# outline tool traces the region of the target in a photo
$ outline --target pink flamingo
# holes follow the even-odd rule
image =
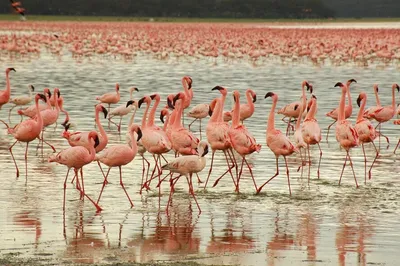
[[[66,185],[67,179],[71,168],[74,168],[76,178],[79,184],[79,175],[78,173],[80,169],[81,175],[82,187],[81,194],[87,197],[94,205],[99,212],[103,209],[95,202],[84,192],[83,167],[84,166],[92,162],[95,158],[96,153],[95,149],[98,144],[99,146],[99,139],[96,131],[92,131],[88,133],[88,141],[87,145],[83,146],[78,146],[70,147],[62,151],[55,155],[49,157],[48,162],[54,162],[62,164],[67,166],[68,170],[65,178],[64,185],[64,200],[63,207],[65,210]]]
[[[229,172],[232,178],[234,184],[236,189],[236,184],[231,170],[235,167],[236,164],[230,165],[228,160],[228,156],[233,163],[233,160],[231,156],[230,151],[232,147],[228,133],[230,128],[229,124],[223,121],[223,112],[224,104],[226,97],[227,93],[227,89],[220,86],[216,86],[211,90],[219,90],[222,95],[220,99],[215,99],[216,104],[213,113],[210,109],[211,117],[208,122],[206,130],[206,134],[208,142],[211,145],[212,153],[211,165],[208,174],[204,189],[206,189],[207,184],[212,171],[214,157],[216,150],[222,150],[225,156],[226,161],[228,168],[216,181],[213,186],[216,186],[219,180]]]
[[[119,106],[110,111],[109,117],[110,121],[117,126],[118,132],[120,132],[121,126],[121,124],[123,116],[128,115],[132,110],[133,107],[134,109],[134,105],[129,105],[123,104]],[[136,87],[132,87],[131,89],[130,87],[130,100],[134,99],[133,98],[133,91],[139,92],[137,91],[139,91]],[[119,116],[120,118],[119,124],[118,125],[112,121],[110,120],[115,116]]]
[[[349,90],[351,83],[355,82],[356,83],[358,82],[354,79],[351,79],[347,81],[346,85],[348,89],[347,98],[348,96],[348,105],[345,106],[345,119],[349,118],[352,114],[352,104],[350,90]],[[339,112],[339,108],[336,108],[326,114],[326,116],[330,117],[335,120],[335,121],[331,123],[328,127],[326,139],[328,142],[329,133],[331,126],[333,126],[337,121]]]
[[[365,113],[364,110],[366,104],[367,98],[366,92],[362,92],[357,99],[357,104],[360,108],[355,126],[355,128],[359,137],[359,142],[361,143],[364,156],[365,176],[365,185],[366,183],[366,167],[367,161],[364,147],[364,143],[372,143],[376,151],[376,155],[370,168],[369,173],[369,179],[371,179],[371,174],[372,168],[379,154],[377,149],[374,143],[374,139],[377,137],[377,133],[371,122],[367,119],[363,117]],[[361,102],[361,107],[360,105]]]
[[[187,76],[184,76],[182,79],[182,83],[184,90],[185,98],[182,104],[183,110],[189,107],[191,103],[193,96],[192,81],[191,77]],[[182,121],[184,125],[184,114],[182,114]]]
[[[304,111],[305,110],[301,110],[299,113],[295,126],[294,139],[295,147],[299,150],[301,162],[302,162],[301,167],[300,165],[299,169],[305,165],[305,160],[303,160],[301,149],[303,148],[305,151],[305,149],[307,146],[307,145],[304,141],[301,130],[301,124]],[[298,104],[297,106],[293,107],[296,109],[299,108]],[[306,151],[305,153],[305,159],[306,157]],[[303,167],[302,169],[302,174],[303,172]]]
[[[370,113],[369,116],[370,117],[374,119],[378,122],[378,125],[374,128],[379,128],[379,129],[378,133],[380,137],[381,135],[386,138],[386,139],[389,144],[389,139],[384,135],[381,132],[381,123],[386,122],[393,118],[395,116],[396,112],[395,90],[399,91],[400,89],[399,85],[395,83],[395,84],[392,85],[392,105],[381,107]]]
[[[374,84],[373,87],[376,100],[376,106],[371,107],[365,110],[364,115],[363,113],[364,118],[371,119],[373,118],[371,116],[370,118],[370,113],[371,113],[380,108],[381,106],[381,105],[378,93],[379,91],[378,84]]]
[[[193,197],[195,201],[200,214],[201,210],[199,205],[194,194],[193,184],[192,181],[192,177],[193,173],[199,173],[204,169],[206,165],[206,161],[205,156],[208,152],[208,145],[206,141],[201,141],[198,146],[198,155],[189,155],[183,156],[176,158],[167,164],[161,167],[163,169],[168,170],[172,173],[178,173],[179,175],[171,180],[171,189],[166,211],[168,212],[168,209],[172,199],[173,189],[174,185],[182,175],[186,176],[189,187],[189,192]]]
[[[101,101],[99,102],[104,103],[108,104],[108,112],[110,112],[110,105],[113,104],[117,104],[120,100],[119,84],[117,82],[115,88],[116,92],[115,93],[111,92],[103,94],[102,96],[96,96],[96,100]],[[110,127],[110,119],[109,121],[109,129]]]
[[[96,152],[99,152],[103,150],[106,146],[108,142],[108,137],[99,119],[99,112],[103,112],[106,119],[108,113],[104,106],[100,104],[98,104],[95,108],[95,120],[97,125],[99,129],[99,133],[98,136],[100,141],[99,145],[96,145]],[[68,127],[69,129],[68,123],[65,128],[65,130],[62,135],[62,137],[68,140],[69,145],[73,147],[76,146],[87,146],[89,142],[89,133],[91,132],[76,132],[72,133],[68,132]]]
[[[28,87],[29,91],[29,97],[28,95],[24,95],[17,97],[12,98],[9,102],[14,104],[14,105],[9,111],[9,123],[12,110],[16,107],[19,106],[23,106],[28,104],[31,103],[32,99],[34,98],[33,94],[34,90],[34,86],[33,85],[29,85]],[[21,118],[22,120],[22,117]]]
[[[17,111],[20,116],[26,116],[30,118],[34,118],[37,114],[36,104],[34,104],[24,109],[21,109]],[[39,104],[39,110],[42,111],[47,109],[51,109],[51,104],[48,102],[44,103],[46,104]],[[49,89],[50,88],[44,88],[43,94],[48,98],[52,97],[51,96],[51,93]],[[21,118],[22,120],[22,117]]]
[[[340,98],[338,117],[336,127],[336,138],[342,148],[346,149],[346,157],[343,166],[339,181],[339,185],[340,185],[343,173],[348,159],[349,159],[350,164],[353,174],[357,189],[358,185],[351,158],[349,154],[349,150],[354,147],[358,146],[359,142],[357,131],[353,127],[349,121],[345,117],[345,103],[346,93],[349,94],[349,89],[347,85],[346,85],[339,82],[335,84],[335,87],[341,87],[342,91],[341,100]]]
[[[188,117],[195,118],[189,125],[189,131],[191,126],[195,121],[199,120],[200,125],[199,129],[200,133],[200,139],[202,138],[201,121],[202,119],[207,117],[209,114],[209,105],[205,103],[201,103],[193,107],[187,114]]]
[[[247,155],[251,154],[255,152],[259,152],[261,148],[261,145],[256,143],[256,140],[244,125],[240,125],[240,121],[241,107],[244,106],[240,104],[240,94],[236,89],[233,93],[234,103],[233,116],[232,125],[228,133],[232,146],[234,149],[242,158],[241,168],[236,183],[236,191],[239,192],[239,183],[240,179],[243,169],[243,164],[246,163],[253,181],[256,190],[257,190],[257,186],[250,166],[245,157]],[[246,98],[249,100],[249,97]],[[254,112],[254,105],[253,110]]]
[[[12,152],[12,149],[17,142],[26,142],[25,159],[26,175],[27,177],[27,159],[28,147],[29,143],[39,137],[43,127],[43,121],[39,111],[39,99],[46,101],[46,97],[40,93],[35,96],[35,103],[37,110],[39,114],[36,120],[32,119],[26,120],[18,124],[11,129],[4,121],[0,120],[2,122],[6,125],[9,134],[12,134],[16,140],[9,148],[12,158],[16,168],[16,176],[19,177],[19,170]]]
[[[276,159],[276,172],[274,176],[273,176],[257,189],[257,194],[261,192],[262,188],[278,175],[279,175],[279,171],[278,160],[279,156],[283,156],[285,161],[288,184],[290,195],[291,193],[289,171],[286,156],[288,156],[295,152],[296,150],[295,146],[291,143],[287,136],[283,134],[280,130],[275,129],[275,110],[278,99],[278,95],[272,92],[268,92],[264,98],[271,97],[273,101],[272,107],[269,115],[267,127],[266,137],[266,141],[267,145],[275,155]]]
[[[308,184],[310,177],[311,159],[310,152],[310,145],[318,145],[320,153],[317,174],[319,180],[320,175],[320,167],[322,156],[322,152],[321,148],[319,144],[321,140],[321,130],[318,123],[317,119],[315,117],[317,110],[317,99],[313,94],[309,103],[311,107],[310,108],[302,125],[301,131],[302,135],[304,141],[307,145],[309,164],[308,179]]]
[[[2,106],[8,103],[10,99],[11,92],[9,76],[10,71],[12,71],[16,72],[17,71],[13,68],[7,68],[6,71],[6,89],[0,91],[0,111],[2,107]]]
[[[130,140],[131,138],[130,146],[122,144],[112,146],[106,149],[100,154],[96,155],[95,160],[100,162],[108,166],[109,168],[107,172],[104,176],[104,180],[103,185],[98,198],[97,203],[98,204],[105,186],[108,183],[107,180],[111,167],[118,167],[120,175],[120,184],[124,191],[132,207],[134,206],[129,195],[126,190],[122,180],[122,171],[121,167],[131,162],[135,157],[138,151],[137,142],[142,137],[142,133],[138,125],[134,124],[129,128]],[[137,135],[137,139],[135,139],[135,132]],[[104,171],[101,169],[102,173]]]

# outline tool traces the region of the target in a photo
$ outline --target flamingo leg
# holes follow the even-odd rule
[[[227,150],[229,157],[230,158],[232,163],[234,164],[235,168],[236,175],[236,179],[238,179],[238,165],[236,161],[236,159],[232,148],[231,148]]]
[[[239,174],[237,177],[236,186],[235,192],[239,193],[239,186],[240,176],[241,178],[244,162],[244,158],[243,156],[242,161]]]
[[[129,195],[126,190],[122,180],[122,168],[123,167],[119,166],[120,180],[120,184],[124,191],[131,205],[132,208],[134,206]]]
[[[118,127],[118,132],[121,132],[121,125],[122,121],[122,117],[121,115]]]
[[[66,193],[66,184],[67,180],[70,170],[70,169],[69,167],[65,178],[64,185],[64,192],[63,207],[64,212],[65,214],[65,209]]]
[[[291,117],[289,117],[289,121],[287,123],[286,136],[288,136],[289,132],[290,125],[291,121]]]
[[[171,179],[171,186],[170,193],[167,205],[166,211],[168,214],[168,210],[172,200],[173,191],[172,186],[173,188],[172,182],[173,182]],[[178,180],[179,176],[180,178],[181,176],[180,174],[177,178],[176,176],[176,180]]]
[[[253,171],[252,171],[250,166],[246,158],[244,157],[243,156],[244,161],[246,164],[248,168],[253,181],[253,183],[255,187],[255,188],[257,192],[257,186],[254,178]]]
[[[278,157],[276,157],[276,172],[274,176],[273,176],[268,180],[261,186],[258,188],[256,194],[259,194],[264,186],[267,184],[278,175],[279,175]]]
[[[354,170],[352,161],[348,151],[347,152],[350,164],[352,170],[356,185],[356,188],[360,187],[359,186],[356,178],[355,172]]]
[[[395,148],[393,153],[396,154],[396,151],[400,143],[400,137],[399,140],[396,146],[396,148]]]
[[[196,173],[198,183],[203,183],[203,182],[198,175],[198,173]]]
[[[193,188],[192,177],[192,173],[190,173],[189,178],[186,179],[188,179],[189,187],[189,191],[193,198],[194,199],[199,211],[199,215],[201,213],[201,209],[195,196]]]
[[[26,144],[25,159],[24,157],[25,161],[25,168],[26,172],[25,170],[26,174],[26,179],[28,174],[27,164],[27,160],[28,148],[29,142],[27,142]]]
[[[200,132],[200,141],[202,139],[202,135],[201,122],[202,119],[201,118],[199,122],[200,124],[199,130]]]
[[[310,150],[310,146],[308,143],[307,145],[308,158],[309,162],[308,160],[309,165],[308,170],[308,186],[310,182],[310,177],[311,161]]]
[[[111,167],[109,167],[107,172],[105,176],[103,172],[104,179],[102,187],[100,192],[96,203],[98,204],[100,200],[104,189],[106,185],[107,184],[108,184],[107,178],[108,178],[109,173],[111,169]],[[100,164],[99,165],[100,167]]]
[[[319,143],[317,143],[318,147],[320,151],[320,156],[319,160],[317,174],[319,180],[320,177],[320,168],[322,157],[322,151]]]
[[[110,130],[110,119],[108,119],[108,127]],[[110,113],[110,104],[108,104],[108,113]]]
[[[236,187],[236,183],[231,170],[235,167],[236,164],[234,162],[233,165],[229,165],[228,156],[230,157],[231,161],[233,161],[233,160],[230,156],[229,151],[227,151],[223,150],[225,157],[228,168],[228,170],[227,170],[214,182],[213,187],[215,187],[222,178],[223,177],[229,172],[231,176],[235,187]],[[227,156],[227,152],[228,154]]]
[[[83,170],[82,170],[83,168],[80,169],[81,174],[82,184],[83,191],[83,195],[87,197],[92,203],[96,208],[96,209],[98,212],[102,210],[102,208],[87,195],[84,191],[84,183],[83,174]],[[77,178],[78,180],[78,176],[79,176],[77,172]]]
[[[330,128],[337,122],[336,120],[329,125],[327,130],[326,141],[328,141]]]
[[[211,163],[208,174],[204,188],[204,190],[206,189],[208,181],[212,171],[214,158],[215,152],[215,150],[212,150],[212,154]]]
[[[190,128],[193,123],[199,119],[197,118],[193,120],[188,126],[189,130],[192,129]]]
[[[378,149],[377,148],[375,144],[373,143],[375,142],[371,142],[373,145],[375,149],[376,153],[376,155],[374,159],[372,164],[371,165],[368,173],[369,175],[369,179],[371,179],[372,175],[371,171],[372,172],[373,165],[375,164],[376,160],[379,155]]]
[[[149,171],[150,166],[150,162],[143,156],[145,155],[142,155],[142,168],[143,166],[142,175],[142,181],[141,185],[140,194],[142,193],[143,186],[146,182],[147,183]],[[147,166],[146,177],[146,181],[144,181],[144,177],[145,169],[146,169],[144,165],[144,163],[146,160]]]
[[[19,175],[19,170],[15,160],[14,156],[12,152],[12,149],[18,141],[17,139],[9,148],[9,150],[11,154],[14,164],[16,168],[16,176],[18,179]]]
[[[364,184],[366,184],[366,180],[367,180],[366,176],[367,176],[366,170],[367,160],[365,152],[364,143],[362,143],[362,149],[364,157]]]
[[[8,118],[10,125],[11,123],[11,122],[10,118],[12,110],[18,105],[14,105],[11,109],[10,107]]]
[[[283,156],[285,161],[286,168],[286,172],[287,176],[288,184],[290,195],[291,196],[292,194],[291,193],[290,178],[289,174],[289,170],[287,162],[286,156]]]
[[[81,177],[82,187],[81,196],[83,200],[85,193],[84,183],[83,174],[83,168],[80,169]],[[79,175],[77,172],[77,177],[78,179]]]
[[[347,162],[348,154],[347,152],[345,159],[345,162],[344,162],[340,177],[339,182],[339,187],[341,182],[341,181],[344,170]]]
[[[107,176],[105,175],[103,170],[99,161],[97,161],[99,167],[102,173],[104,179],[103,183],[108,184],[108,181],[107,179],[108,173]]]

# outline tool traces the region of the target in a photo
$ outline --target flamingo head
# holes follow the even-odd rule
[[[169,116],[169,113],[168,108],[165,108],[161,110],[160,116],[160,120],[163,124],[165,123],[164,118],[165,116]]]
[[[186,83],[188,84],[188,89],[192,89],[192,82],[193,82],[191,77],[189,76],[185,76]]]
[[[316,99],[317,99],[315,95],[312,95],[312,96],[307,105],[307,112],[309,112],[311,108],[311,106],[315,103]]]
[[[101,112],[100,111],[104,113],[104,118],[107,118],[108,112],[107,110],[103,105],[99,104],[97,105],[96,105],[95,109],[97,112]]]
[[[45,95],[41,94],[36,94],[35,99],[36,101],[40,99],[44,101],[45,102],[47,102],[47,99]]]
[[[131,87],[130,90],[131,94],[133,91],[139,92],[138,88],[135,87]]]
[[[6,74],[7,74],[11,71],[17,72],[16,71],[14,68],[7,68],[6,70]]]
[[[358,82],[354,79],[350,79],[348,80],[346,85],[349,86],[350,86],[350,84],[354,83],[352,82],[356,83]]]
[[[52,95],[50,89],[48,88],[44,88],[44,95],[47,96],[49,97],[47,98],[51,98]]]
[[[54,95],[57,95],[57,98],[60,98],[61,95],[59,90],[60,89],[56,88],[54,90]]]
[[[175,105],[177,100],[179,100],[179,99],[183,101],[185,100],[186,96],[183,92],[179,92],[173,99],[173,103],[175,107]]]
[[[29,89],[30,88],[33,93],[35,89],[33,85],[29,85]]]
[[[174,94],[169,94],[167,97],[167,103],[166,108],[169,108],[173,110],[174,109],[173,100],[175,96]]]
[[[150,96],[151,100],[155,100],[154,99],[157,101],[161,100],[160,99],[160,95],[156,93],[151,95]]]
[[[302,87],[306,86],[307,87],[307,91],[310,91],[310,93],[313,93],[313,87],[308,81],[304,80],[302,83]]]
[[[336,87],[344,87],[343,83],[339,82],[338,82],[333,86]]]
[[[252,90],[250,89],[247,91],[249,91],[253,99],[253,103],[255,103],[257,99],[256,93]]]
[[[139,141],[142,137],[142,133],[141,129],[138,125],[134,124],[130,127],[130,131],[131,133],[136,132],[138,136],[137,135],[137,140],[135,141]]]
[[[91,140],[91,139],[94,140],[94,148],[96,148],[100,143],[98,135],[96,131],[91,131],[90,133],[89,131],[88,139]]]
[[[227,89],[223,87],[219,86],[217,86],[213,88],[212,91],[215,90],[221,91],[219,92],[224,96],[228,95],[227,94]]]
[[[130,107],[128,106],[132,106],[136,108],[137,108],[138,103],[136,102],[138,101],[133,100],[129,100],[126,105],[126,108]]]
[[[374,84],[373,87],[375,92],[378,93],[379,91],[378,84]]]
[[[120,88],[119,86],[119,83],[116,83],[116,84],[115,88],[118,93]]]
[[[361,102],[362,100],[366,98],[366,94],[367,93],[364,92],[360,93],[357,99],[357,104],[360,108]]]
[[[148,106],[151,102],[151,98],[148,96],[144,96],[146,97],[141,98],[138,103],[138,107],[141,108],[141,105],[145,102]]]
[[[240,95],[239,91],[235,90],[233,93],[233,97],[235,104],[237,101],[238,103],[240,99]]]
[[[398,93],[400,90],[400,88],[398,84],[393,84],[392,87],[397,89]]]
[[[204,157],[209,151],[208,143],[205,141],[201,141],[198,146],[199,155],[202,157]]]
[[[266,98],[270,97],[274,100],[272,101],[277,101],[278,99],[278,95],[272,92],[268,92],[265,96],[264,98]]]

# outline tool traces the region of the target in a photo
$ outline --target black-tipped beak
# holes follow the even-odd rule
[[[16,72],[15,68],[9,68],[10,71],[12,71]]]
[[[213,112],[210,106],[209,109],[208,113],[210,117],[212,116]]]
[[[255,94],[253,97],[253,103],[255,103],[257,99],[257,96]]]
[[[341,87],[344,85],[340,82],[338,82],[333,86],[336,87]]]
[[[138,134],[137,141],[139,141],[142,137],[142,132],[140,128],[138,128],[137,133]]]
[[[377,86],[376,88],[376,92],[378,93],[379,92],[379,88]]]
[[[361,103],[361,98],[360,95],[357,99],[357,104],[359,108]]]
[[[350,78],[349,83],[354,83],[352,82],[356,83],[358,82],[354,79],[351,79]]]
[[[180,93],[176,95],[173,99],[173,104],[175,105],[176,102],[179,98],[180,100]]]
[[[156,96],[156,94],[154,94],[149,97],[153,100]]]
[[[310,110],[310,106],[307,106],[307,112],[311,111]]]
[[[265,98],[271,97],[275,94],[272,92],[268,92],[265,96]]]
[[[35,90],[34,86],[33,85],[30,86],[32,91],[33,93]]]
[[[234,103],[236,103],[236,97],[237,96],[233,95]]]
[[[61,95],[60,92],[60,91],[57,91],[57,95],[59,99]]]
[[[169,99],[171,98],[167,98],[167,103],[168,107],[172,109],[172,110],[175,109],[174,105],[173,105],[171,100]]]
[[[139,92],[139,89],[135,87],[134,90],[137,92]]]
[[[128,106],[133,104],[134,102],[134,100],[129,100],[126,105],[127,108]]]
[[[144,102],[145,98],[144,97],[140,99],[138,103],[138,107],[141,108],[142,103]]]
[[[164,125],[165,121],[164,123],[164,117],[163,112],[161,112],[160,116],[160,120]]]
[[[208,145],[206,145],[203,152],[202,157],[203,157],[209,152]]]
[[[314,95],[312,95],[312,98],[316,99],[318,98]]]
[[[400,89],[399,85],[396,84],[397,91],[398,91],[399,93]]]
[[[66,132],[67,131],[68,131],[70,127],[70,123],[69,125],[68,121],[65,121],[63,124],[63,126]]]
[[[294,108],[294,110],[297,110],[299,106],[300,105],[295,105]]]
[[[50,90],[48,92],[48,97],[51,98],[52,94]]]
[[[97,135],[94,139],[95,142],[94,147],[95,149],[100,143],[99,138]]]
[[[107,118],[108,113],[107,109],[103,106],[102,107],[102,111],[104,114],[104,118]]]
[[[218,91],[223,90],[223,87],[219,86],[218,86],[217,86],[213,88],[212,91],[215,90],[220,90]]]
[[[45,102],[47,102],[47,101],[46,97],[42,94],[39,94],[40,98]]]

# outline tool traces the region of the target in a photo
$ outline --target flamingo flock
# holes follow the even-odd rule
[[[36,140],[47,144],[53,151],[47,161],[65,165],[67,169],[64,185],[64,209],[66,188],[70,169],[74,170],[73,181],[81,199],[88,198],[98,211],[102,210],[100,203],[102,193],[108,183],[108,176],[112,167],[119,167],[120,183],[132,208],[134,205],[123,181],[122,166],[128,167],[138,154],[142,157],[142,179],[139,194],[157,187],[161,196],[161,185],[165,182],[169,183],[170,194],[166,211],[171,204],[176,184],[181,177],[185,176],[189,191],[201,213],[201,209],[196,197],[192,179],[195,174],[199,183],[203,182],[198,175],[206,168],[207,155],[211,148],[211,160],[204,189],[206,189],[213,170],[215,153],[221,151],[224,156],[226,164],[225,172],[214,180],[213,187],[226,175],[231,178],[235,192],[240,193],[239,185],[245,166],[248,170],[253,182],[255,193],[259,194],[266,185],[279,175],[279,157],[283,157],[289,192],[292,196],[288,157],[299,155],[301,162],[298,169],[308,166],[308,183],[310,183],[310,174],[312,163],[310,152],[311,146],[318,146],[319,154],[316,177],[320,179],[320,169],[322,157],[321,142],[321,129],[316,118],[318,90],[307,80],[301,81],[301,94],[300,101],[296,101],[277,111],[279,100],[278,94],[272,91],[265,94],[265,101],[272,100],[270,112],[265,111],[266,122],[266,146],[276,157],[276,173],[259,185],[246,156],[260,152],[262,144],[258,143],[244,123],[257,111],[254,104],[257,100],[256,91],[248,88],[245,93],[246,103],[241,103],[240,91],[234,90],[231,95],[226,87],[216,86],[209,91],[214,97],[208,102],[189,108],[195,95],[192,78],[186,75],[182,79],[183,90],[168,95],[165,106],[158,109],[162,99],[158,93],[146,95],[135,101],[132,96],[133,91],[139,91],[135,86],[130,89],[130,100],[109,112],[111,104],[118,104],[121,100],[119,83],[115,87],[115,92],[109,92],[95,98],[94,113],[96,128],[88,131],[70,131],[71,124],[68,113],[63,107],[63,102],[68,100],[68,95],[61,96],[61,89],[55,87],[52,94],[49,88],[44,88],[43,92],[32,95],[33,85],[29,91],[29,97],[12,98],[12,75],[17,75],[16,68],[6,68],[6,89],[0,92],[0,103],[4,106],[13,104],[9,113],[17,106],[21,107],[17,112],[26,119],[14,126],[0,120],[7,127],[7,133],[15,140],[9,148],[16,170],[16,176],[19,177],[19,168],[13,154],[13,148],[17,142],[26,143],[25,154],[25,176],[29,176],[27,163],[29,143]],[[335,133],[337,142],[346,153],[339,181],[340,186],[344,170],[348,163],[351,167],[356,187],[359,187],[350,151],[361,146],[364,157],[364,183],[371,179],[373,167],[381,152],[374,142],[381,136],[381,125],[394,117],[396,113],[396,104],[395,97],[400,88],[395,82],[392,86],[392,104],[388,106],[380,106],[377,83],[372,86],[377,100],[377,107],[366,109],[367,97],[365,91],[359,94],[356,102],[360,108],[354,126],[348,119],[352,113],[350,85],[357,80],[351,79],[346,82],[338,82],[332,86],[331,91],[341,90],[341,96],[336,99],[338,108],[325,115],[334,119],[336,124]],[[122,116],[131,115],[127,128],[125,143],[109,146],[107,133],[100,118],[100,113],[104,113],[104,121],[110,113],[121,118],[119,124],[114,123],[119,133],[123,127]],[[83,167],[96,161],[103,176],[103,184],[96,202],[85,191]],[[49,126],[56,124],[61,110],[65,113],[62,136],[71,147],[57,152],[56,147],[44,140],[43,131]],[[206,139],[198,138],[197,133],[184,126],[184,113],[196,120],[210,116],[205,131]],[[286,127],[286,133],[277,128],[276,115],[293,118],[296,122],[294,134],[290,134],[290,120]],[[232,119],[231,123],[224,120],[224,109],[228,94],[233,96],[234,104],[230,112]],[[375,156],[367,172],[367,156],[363,147],[369,143],[375,148]],[[138,109],[145,108],[140,125],[134,121]],[[31,96],[34,101],[34,106],[23,109],[21,103],[29,104]],[[159,111],[164,126],[158,126],[155,120]],[[165,155],[169,153],[174,154],[175,158],[168,161]],[[151,164],[146,157],[154,157]],[[109,169],[103,172],[104,165]],[[378,125],[372,124],[374,119]],[[108,104],[108,109],[103,104]]]

